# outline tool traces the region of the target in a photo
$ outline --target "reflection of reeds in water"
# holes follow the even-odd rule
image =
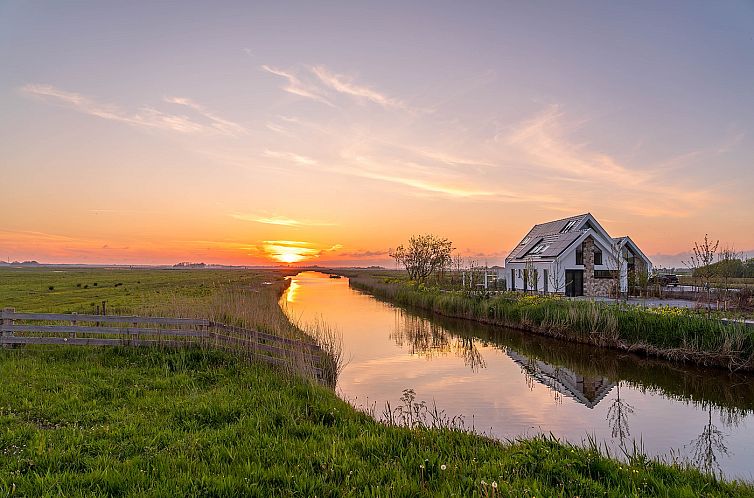
[[[754,412],[754,375],[743,373],[732,373],[717,369],[707,369],[690,365],[682,365],[648,357],[597,348],[584,344],[573,343],[512,329],[477,323],[473,321],[427,314],[427,318],[440,325],[454,337],[471,338],[489,346],[497,347],[507,354],[509,350],[554,366],[564,367],[584,377],[605,378],[615,382],[621,381],[627,386],[640,391],[653,393],[704,408],[709,404],[722,410],[724,415],[731,423]]]
[[[409,346],[410,353],[428,358],[453,354],[464,359],[464,364],[474,371],[486,367],[484,359],[473,338],[469,337],[459,337],[451,335],[440,325],[430,320],[411,314],[400,309],[395,309],[395,324],[390,336],[398,346]]]

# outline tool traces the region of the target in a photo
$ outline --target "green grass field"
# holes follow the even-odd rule
[[[582,496],[754,496],[751,485],[718,481],[697,471],[658,463],[638,455],[621,461],[605,457],[594,448],[579,448],[542,438],[506,443],[448,429],[411,429],[380,424],[338,398],[332,390],[264,365],[247,363],[234,355],[197,349],[177,350],[71,347],[33,347],[0,351],[0,496]],[[284,284],[282,273],[255,272],[84,270],[58,274],[45,269],[3,270],[0,274],[0,304],[24,311],[88,311],[92,301],[105,299],[121,312],[180,311],[197,315],[211,311],[261,327],[291,327],[276,302]],[[253,297],[236,307],[225,306],[228,293],[242,292]]]
[[[0,268],[0,307],[15,307],[18,312],[68,312],[91,313],[105,300],[108,314],[131,313],[150,313],[173,310],[177,305],[184,305],[187,310],[220,290],[230,286],[236,288],[258,288],[262,281],[280,283],[283,273],[270,271],[220,270],[126,269],[56,269],[32,268]]]
[[[648,496],[754,496],[752,488],[714,480],[695,471],[673,468],[638,457],[625,464],[602,456],[598,451],[571,447],[551,440],[539,439],[503,444],[457,431],[388,427],[351,408],[327,389],[259,365],[244,364],[234,356],[196,350],[172,351],[67,347],[53,350],[16,350],[0,352],[0,378],[4,379],[0,397],[0,494],[27,496],[244,496]]]

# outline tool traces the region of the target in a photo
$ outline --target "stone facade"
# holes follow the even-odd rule
[[[584,270],[584,296],[612,296],[616,283],[614,279],[598,279],[594,277],[594,254],[595,246],[593,237],[589,236],[584,241],[582,245],[582,250]]]

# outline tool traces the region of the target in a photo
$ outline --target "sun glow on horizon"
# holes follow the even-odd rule
[[[296,263],[319,256],[320,250],[313,248],[309,242],[279,240],[281,241],[264,241],[263,249],[267,256],[278,262],[289,264]]]

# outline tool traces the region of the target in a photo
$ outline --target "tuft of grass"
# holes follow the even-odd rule
[[[56,495],[237,496],[649,496],[754,496],[754,489],[747,484],[722,481],[691,469],[665,464],[637,455],[622,462],[608,458],[595,446],[575,447],[545,436],[502,443],[464,432],[421,424],[381,424],[337,398],[332,391],[259,364],[249,364],[232,355],[195,349],[177,350],[66,347],[47,350],[0,350],[0,375],[5,380],[0,399],[0,493],[27,496]]]

